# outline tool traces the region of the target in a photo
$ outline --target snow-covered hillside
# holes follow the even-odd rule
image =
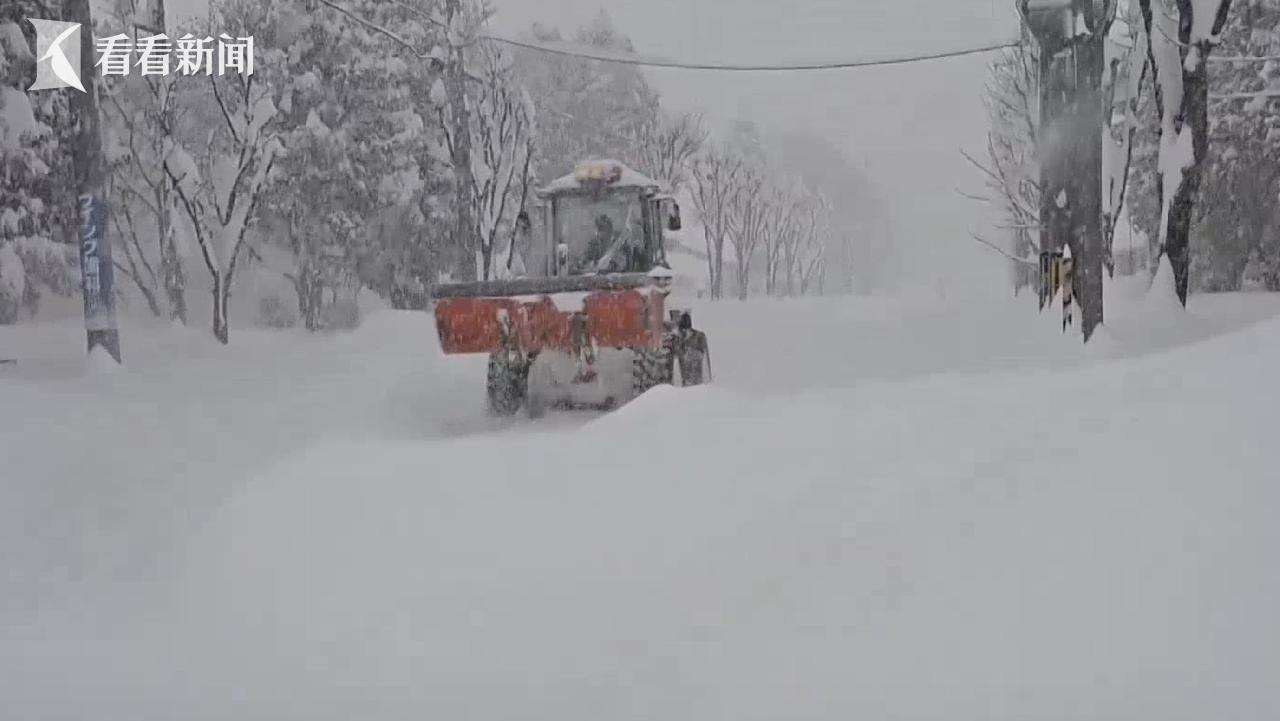
[[[478,719],[1261,719],[1279,715],[1280,628],[1269,620],[1280,603],[1273,384],[1280,353],[1280,297],[1258,294],[1195,297],[1185,316],[1131,281],[1109,288],[1109,328],[1088,351],[1024,299],[1003,302],[852,299],[710,304],[694,314],[712,337],[714,386],[657,390],[617,412],[495,423],[482,415],[483,362],[439,358],[428,316],[382,311],[353,334],[329,337],[243,332],[230,348],[175,330],[125,327],[127,368],[108,373],[78,360],[81,338],[74,324],[0,328],[0,356],[18,356],[18,365],[0,368],[0,405],[27,409],[0,420],[0,718],[264,721],[270,720],[471,718]]]

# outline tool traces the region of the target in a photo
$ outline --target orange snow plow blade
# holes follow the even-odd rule
[[[585,320],[586,340],[599,347],[659,348],[662,342],[665,294],[649,287],[640,287],[509,295],[488,292],[479,295],[451,294],[446,286],[434,301],[434,313],[442,349],[447,354],[493,353],[505,349],[533,352],[549,349],[570,350],[575,348],[575,317]],[[515,284],[510,290],[520,290]],[[486,290],[504,290],[500,287]]]

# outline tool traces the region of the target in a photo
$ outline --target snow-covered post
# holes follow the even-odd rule
[[[120,340],[115,317],[112,258],[110,240],[106,232],[110,211],[104,196],[106,170],[103,152],[95,72],[92,13],[89,0],[67,0],[63,10],[67,21],[81,24],[80,74],[86,92],[72,92],[70,107],[77,134],[73,151],[74,175],[80,210],[80,254],[88,352],[101,346],[118,364],[121,360]]]
[[[1186,306],[1190,266],[1190,229],[1199,194],[1204,166],[1207,160],[1209,141],[1207,61],[1214,46],[1218,44],[1229,15],[1232,0],[1177,0],[1177,16],[1172,18],[1164,7],[1153,8],[1151,0],[1139,0],[1147,41],[1149,57],[1155,80],[1155,97],[1160,118],[1157,184],[1161,207],[1159,235],[1163,254],[1169,258],[1179,302]]]

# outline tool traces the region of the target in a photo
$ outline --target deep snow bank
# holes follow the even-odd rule
[[[182,571],[165,584],[96,599],[96,609],[12,629],[0,647],[0,698],[25,717],[173,719],[666,718],[1172,719],[1269,718],[1280,713],[1271,670],[1280,666],[1280,632],[1270,618],[1280,600],[1274,459],[1270,457],[1274,396],[1264,390],[1280,358],[1280,323],[1272,322],[1147,357],[975,375],[943,372],[908,381],[862,374],[877,356],[862,345],[852,387],[815,386],[822,371],[795,379],[788,395],[742,393],[733,363],[721,388],[664,391],[583,428],[412,442],[381,437],[331,438],[248,473],[181,554]],[[912,335],[923,321],[907,318],[850,330],[830,321],[808,341],[834,358],[859,332]],[[755,346],[758,364],[782,369],[790,351],[763,340]],[[745,340],[762,316],[754,313],[736,329]],[[772,337],[802,333],[779,321]],[[976,363],[981,354],[966,346],[957,355]]]
[[[0,615],[34,610],[51,601],[50,594],[78,596],[75,588],[151,574],[190,527],[201,522],[248,474],[285,455],[331,439],[448,436],[490,429],[474,385],[474,362],[441,358],[429,315],[387,312],[371,315],[359,331],[331,336],[259,331],[237,331],[230,346],[221,347],[203,331],[129,323],[122,329],[125,365],[121,369],[84,356],[79,321],[0,328],[0,347],[19,362],[0,371]]]

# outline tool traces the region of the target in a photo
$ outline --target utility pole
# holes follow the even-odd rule
[[[104,194],[106,168],[103,155],[96,82],[94,78],[94,40],[90,0],[66,0],[64,11],[66,21],[80,24],[80,76],[86,92],[70,89],[70,111],[76,134],[73,150],[74,179],[79,202],[80,233],[79,237],[87,346],[90,353],[98,346],[106,350],[117,363],[121,362],[120,340],[116,320],[113,283],[114,273],[110,242],[107,230],[110,212]]]
[[[1040,162],[1041,200],[1040,238],[1042,251],[1058,252],[1069,245],[1073,262],[1073,294],[1081,306],[1081,325],[1086,343],[1103,320],[1103,271],[1104,241],[1102,219],[1102,137],[1106,126],[1101,88],[1105,41],[1116,13],[1116,0],[1021,0],[1021,14],[1039,46],[1040,124],[1038,157]]]

